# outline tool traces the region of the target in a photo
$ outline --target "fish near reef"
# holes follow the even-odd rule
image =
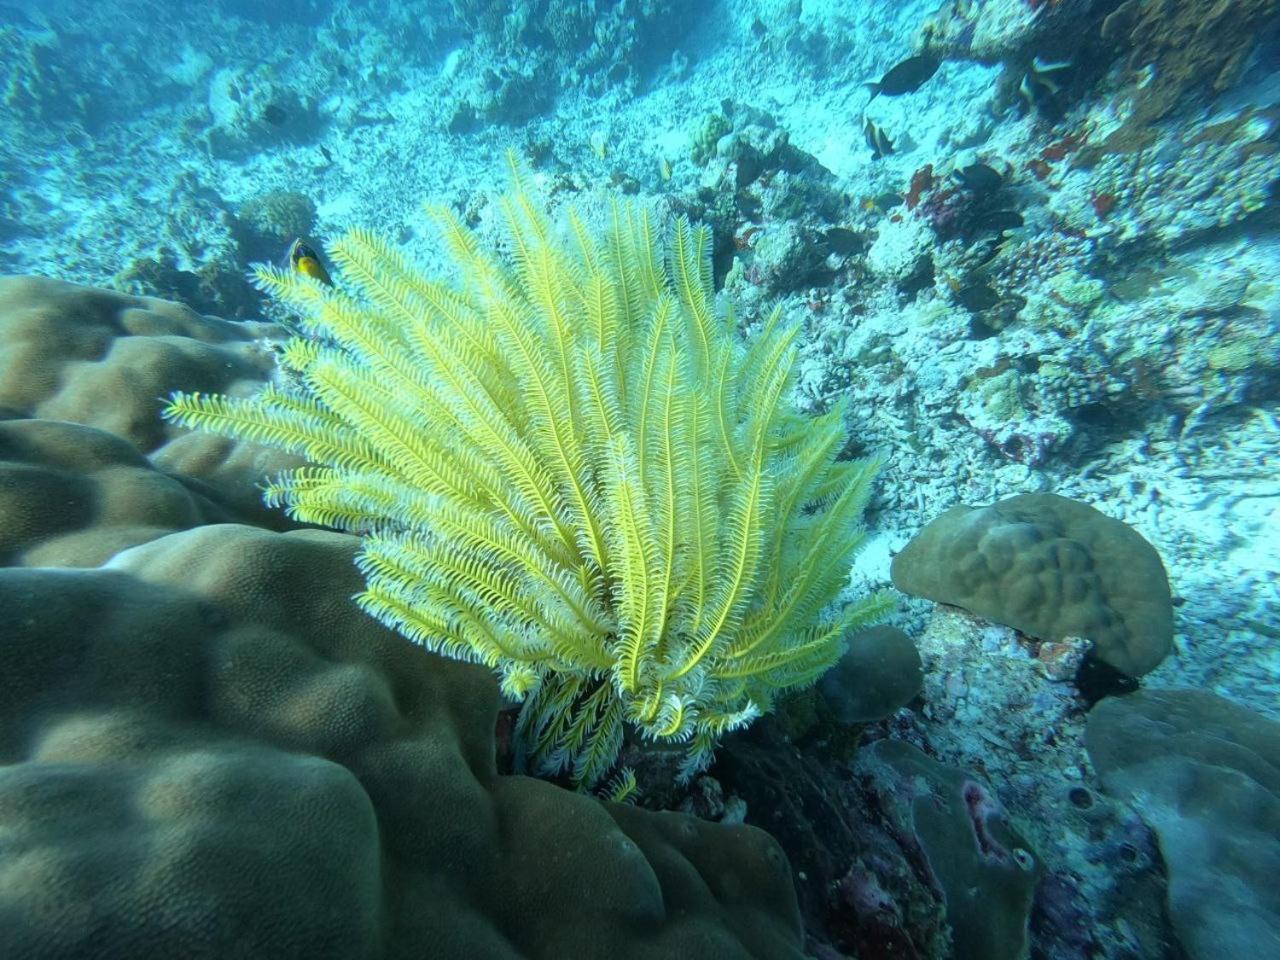
[[[926,53],[908,58],[891,68],[879,81],[865,84],[870,89],[872,98],[878,95],[897,96],[916,91],[937,72],[941,63],[939,59]]]
[[[997,170],[985,163],[975,163],[953,171],[952,177],[965,188],[975,193],[988,192],[993,192],[1001,187],[1005,179]]]
[[[990,309],[1000,303],[1000,298],[996,291],[986,282],[974,282],[961,285],[953,291],[958,302],[967,309],[973,312],[979,312]]]
[[[1037,55],[1022,78],[1018,91],[1028,108],[1034,108],[1041,100],[1058,94],[1062,88],[1059,78],[1054,75],[1070,69],[1073,64],[1069,61],[1050,62]]]
[[[298,273],[316,280],[328,286],[333,286],[333,281],[318,254],[311,246],[300,239],[295,239],[290,246],[286,255],[286,259],[288,268]]]
[[[864,118],[864,136],[867,144],[872,151],[874,159],[879,159],[893,153],[893,143],[884,130],[880,127],[870,118]]]
[[[861,202],[862,209],[869,213],[888,213],[904,203],[904,196],[891,192],[887,192],[871,197],[864,197]]]

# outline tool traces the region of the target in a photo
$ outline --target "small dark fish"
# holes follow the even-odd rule
[[[1001,232],[1005,230],[1017,229],[1025,225],[1024,217],[1016,211],[1008,210],[995,210],[980,214],[971,221],[972,229],[976,231],[988,231]]]
[[[266,106],[263,111],[262,117],[265,121],[273,126],[283,126],[288,118],[286,110],[279,105],[274,103]]]
[[[908,58],[894,66],[877,82],[865,84],[871,91],[872,98],[878,95],[897,96],[916,91],[937,72],[941,63],[939,59],[926,53]]]
[[[872,151],[874,159],[879,159],[893,153],[893,142],[884,131],[871,118],[864,118],[864,136],[868,145]]]
[[[322,144],[318,146],[319,151],[327,164],[333,164],[333,158],[331,153],[327,147]]]
[[[974,312],[978,312],[992,308],[1000,302],[999,294],[987,283],[980,282],[966,285],[954,292],[958,302],[967,309]]]
[[[333,282],[318,253],[308,244],[301,239],[295,239],[289,248],[286,256],[288,267],[298,273],[316,280],[328,286],[333,286]]]
[[[898,193],[886,192],[873,197],[865,198],[862,202],[862,208],[868,212],[877,210],[883,212],[887,212],[905,203],[904,197]]]
[[[1004,177],[992,167],[984,163],[975,163],[953,171],[952,176],[965,188],[976,193],[994,192],[1003,185]]]
[[[976,262],[980,266],[988,264],[1004,251],[1005,246],[1009,239],[1005,234],[1001,233],[993,242],[987,244],[986,248],[979,251]]]
[[[833,227],[826,232],[825,238],[832,252],[841,255],[848,255],[862,252],[867,246],[866,237],[852,230],[842,227]]]

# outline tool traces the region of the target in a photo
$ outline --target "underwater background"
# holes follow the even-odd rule
[[[0,2],[0,649],[0,957],[789,957],[941,960],[1280,957],[1280,206],[1280,3],[1275,0],[580,0],[85,2]],[[376,331],[391,309],[432,299],[425,279],[487,269],[449,244],[422,205],[443,209],[485,249],[516,260],[522,234],[504,221],[514,165],[519,190],[561,230],[576,209],[609,260],[619,210],[650,212],[660,275],[701,270],[736,343],[770,343],[776,306],[794,355],[775,435],[801,421],[830,427],[833,463],[879,463],[857,540],[825,553],[855,631],[834,662],[784,675],[735,715],[710,709],[715,675],[679,695],[666,744],[634,714],[603,749],[599,779],[569,762],[605,721],[532,727],[517,702],[546,679],[474,653],[417,639],[403,615],[370,616],[356,551],[380,528],[347,502],[297,511],[317,450],[258,431],[213,428],[192,395],[273,404],[306,430],[322,421],[288,377],[339,335],[298,317],[358,286],[377,308],[351,327]],[[788,570],[790,537],[814,537],[833,495],[793,502],[794,524],[758,571]],[[586,717],[591,687],[572,688],[563,716]],[[780,487],[800,457],[782,453],[767,476]],[[682,262],[683,223],[707,242]],[[681,292],[679,309],[697,319],[700,297]],[[742,434],[758,421],[742,396]]]

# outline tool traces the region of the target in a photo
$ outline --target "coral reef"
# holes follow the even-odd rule
[[[1039,44],[1068,37],[1084,28],[1094,5],[1091,0],[946,0],[919,26],[914,42],[916,48],[932,50],[949,56],[970,57],[980,60],[1001,60],[1014,57]]]
[[[1140,684],[1216,692],[1276,722],[1280,701],[1276,456],[1280,445],[1279,134],[1274,1],[942,0],[748,0],[727,4],[282,0],[278,3],[53,0],[0,5],[0,269],[126,288],[135,298],[32,280],[0,282],[0,510],[0,562],[24,566],[111,566],[212,523],[295,526],[260,503],[257,479],[302,462],[256,445],[186,433],[155,420],[158,396],[189,388],[246,396],[288,385],[274,371],[280,328],[205,319],[143,296],[159,294],[220,318],[293,320],[244,281],[246,261],[279,256],[272,228],[254,240],[237,221],[254,197],[306,196],[315,247],[361,222],[434,272],[441,261],[415,211],[424,199],[449,206],[489,250],[506,242],[495,189],[503,151],[522,144],[535,191],[605,223],[609,193],[624,192],[660,226],[681,215],[712,227],[713,281],[749,341],[775,305],[797,330],[794,401],[806,411],[841,414],[850,441],[839,457],[886,460],[868,509],[868,544],[849,574],[850,597],[885,585],[895,552],[947,508],[1051,489],[1141,530],[1174,576],[1172,652]],[[873,780],[868,745],[888,737],[984,784],[1036,855],[1041,871],[1027,927],[1035,960],[1160,960],[1201,953],[1222,912],[1238,907],[1260,938],[1267,927],[1200,852],[1239,866],[1218,801],[1245,776],[1220,758],[1176,756],[1219,711],[1180,705],[1181,692],[1102,702],[1089,724],[1141,730],[1158,758],[1095,756],[1102,784],[1082,746],[1088,707],[1139,683],[1104,666],[1081,637],[1044,641],[941,603],[904,597],[890,627],[855,642],[820,684],[779,701],[776,712],[725,738],[712,768],[677,787],[681,746],[626,742],[621,761],[635,767],[641,805],[768,827],[791,859],[810,956],[937,958],[952,948],[950,906],[928,876],[890,776]],[[674,910],[717,866],[699,872],[660,843],[649,849]],[[926,82],[896,95],[866,86],[925,50],[938,61]],[[498,716],[497,783],[527,762],[512,737],[518,710],[508,703]],[[369,888],[387,937],[413,919]],[[319,682],[292,689],[287,712],[305,714]],[[170,769],[132,756],[153,787]],[[869,121],[892,147],[873,153],[864,136]],[[128,609],[143,608],[155,584],[129,594]],[[192,617],[224,615],[199,596]],[[630,952],[603,935],[599,954]],[[1238,793],[1261,810],[1261,786]],[[412,741],[425,754],[444,740]]]
[[[1239,79],[1260,37],[1280,11],[1278,0],[1126,0],[1102,21],[1101,37],[1128,51],[1128,69],[1139,76],[1134,78],[1131,108],[1123,124],[1109,135],[1102,149],[1130,151],[1155,139],[1151,126],[1200,91],[1212,95],[1229,89]]]
[[[984,507],[954,506],[930,523],[893,559],[893,584],[905,592],[964,607],[974,613],[1007,624],[1039,640],[1055,642],[1080,636],[1093,642],[1097,657],[1123,673],[1137,677],[1157,667],[1172,647],[1173,609],[1167,577],[1158,553],[1134,529],[1087,506],[1053,494],[1024,494]]]
[[[6,825],[0,845],[7,908],[0,919],[0,939],[15,957],[139,955],[349,958],[429,953],[444,958],[704,956],[764,960],[801,957],[799,924],[785,858],[774,841],[753,827],[705,824],[685,816],[605,805],[532,779],[498,776],[493,765],[497,691],[486,671],[430,655],[377,624],[347,600],[358,585],[355,538],[315,531],[280,534],[231,524],[172,534],[119,555],[101,570],[0,570],[0,622],[8,691],[0,708],[0,804]]]
[[[1132,805],[1159,838],[1160,852],[1169,872],[1168,911],[1181,944],[1193,960],[1243,952],[1264,954],[1280,949],[1280,895],[1273,881],[1280,864],[1280,725],[1210,692],[1192,690],[1147,690],[1102,702],[1090,712],[1086,736],[1089,753],[1107,791]]]
[[[271,143],[313,136],[318,130],[320,119],[314,99],[305,95],[279,75],[272,65],[264,64],[248,70],[236,67],[226,67],[216,72],[209,82],[208,109],[212,122],[205,132],[209,149],[214,155],[232,158],[245,156]]]
[[[1087,701],[1076,684],[1088,643],[1039,644],[1007,627],[988,624],[957,608],[938,605],[915,637],[924,666],[924,687],[911,715],[900,714],[886,725],[888,735],[922,747],[943,764],[979,774],[999,799],[1017,829],[1037,855],[1044,872],[1031,909],[1032,956],[1083,960],[1079,947],[1086,946],[1083,957],[1166,959],[1172,933],[1162,908],[1167,886],[1153,835],[1131,811],[1102,793],[1082,748]]]
[[[152,257],[136,260],[115,276],[113,285],[128,293],[177,301],[202,314],[213,314],[231,319],[249,319],[261,314],[262,300],[256,289],[246,281],[244,273],[220,260],[212,260],[185,270],[179,263],[179,258],[171,248],[163,247]]]
[[[248,198],[241,206],[236,217],[236,229],[244,262],[278,260],[294,239],[309,237],[314,227],[316,212],[315,204],[309,197],[296,191],[275,190]]]
[[[165,424],[159,417],[165,394],[185,385],[242,395],[262,388],[276,367],[272,346],[284,338],[284,330],[269,323],[236,323],[199,316],[183,305],[34,278],[0,278],[0,416],[6,419],[31,417],[72,422],[117,435],[161,469],[193,478],[200,486],[196,493],[211,497],[240,515],[272,527],[282,523],[263,508],[257,486],[265,474],[299,464],[299,460],[252,445],[196,435]],[[116,446],[89,437],[77,459],[83,470],[99,455],[98,470],[112,462],[132,466]],[[63,454],[50,452],[52,469]]]
[[[8,109],[41,125],[83,116],[85,96],[77,91],[77,85],[58,61],[58,37],[51,28],[24,30],[4,23],[0,28],[0,60],[4,65],[0,80],[0,102]]]
[[[0,565],[38,567],[97,566],[121,551],[178,530],[240,518],[190,480],[167,474],[153,467],[131,443],[111,433],[59,420],[19,419],[0,422],[0,515],[5,519],[0,538]]]
[[[882,719],[911,702],[920,692],[922,680],[920,656],[910,638],[898,628],[879,626],[858,633],[850,638],[848,651],[821,677],[819,688],[836,721],[845,725],[862,724]]]
[[[451,0],[454,13],[471,33],[474,42],[493,47],[497,55],[489,54],[492,60],[523,59],[520,71],[531,77],[550,70],[564,87],[584,87],[590,92],[598,92],[604,85],[622,82],[634,86],[639,78],[637,68],[655,56],[690,26],[686,9],[671,0],[647,0],[620,6],[594,0],[527,0],[511,5],[489,3],[484,0]]]
[[[1029,951],[1028,921],[1032,898],[1041,870],[1039,859],[1009,825],[1004,810],[987,785],[969,773],[938,763],[907,742],[880,740],[865,751],[859,763],[891,798],[884,806],[899,835],[913,838],[931,885],[942,892],[950,934],[951,947],[956,960],[1021,960]]]
[[[696,202],[689,205],[690,213],[711,224],[716,235],[715,276],[722,277],[728,267],[727,258],[735,258],[742,281],[733,285],[733,293],[750,297],[750,303],[761,303],[761,294],[772,296],[800,292],[831,281],[833,260],[839,262],[854,250],[831,239],[844,217],[848,203],[835,188],[832,175],[812,155],[791,144],[788,133],[766,111],[726,100],[718,111],[702,118],[690,132],[692,159],[703,167]],[[863,240],[844,230],[853,247],[860,248]]]
[[[612,219],[594,234],[573,214],[574,247],[559,245],[513,164],[514,190],[503,200],[514,263],[492,258],[449,210],[435,213],[454,262],[452,283],[429,280],[378,238],[356,230],[330,249],[358,299],[309,277],[264,267],[258,275],[278,296],[303,312],[304,337],[293,340],[282,354],[297,386],[241,400],[178,392],[165,416],[214,433],[272,444],[317,463],[272,481],[266,497],[300,520],[367,534],[360,562],[369,582],[359,601],[368,612],[433,650],[500,670],[504,693],[523,702],[519,730],[535,769],[593,787],[615,764],[627,725],[651,740],[687,745],[686,778],[708,765],[719,737],[768,711],[781,690],[812,684],[841,654],[846,632],[881,616],[891,603],[883,593],[837,605],[863,534],[858,521],[877,464],[835,459],[846,442],[840,411],[807,421],[784,402],[797,330],[780,327],[776,311],[746,346],[738,342],[732,307],[721,316],[712,299],[709,231],[678,222],[666,256],[647,214],[613,202]]]
[[[8,679],[0,711],[1,872],[8,897],[0,941],[21,957],[122,956],[158,951],[191,956],[386,956],[430,951],[441,957],[669,956],[694,951],[724,958],[801,958],[800,934],[787,863],[775,843],[758,830],[598,803],[532,779],[499,775],[495,765],[498,691],[487,671],[429,654],[368,618],[348,598],[359,586],[356,538],[312,531],[283,534],[226,521],[256,520],[227,506],[253,490],[248,480],[291,464],[258,448],[177,432],[159,420],[159,393],[186,381],[237,392],[261,389],[264,364],[251,337],[279,335],[270,324],[229,324],[168,304],[31,277],[0,281],[5,351],[0,356],[0,528],[0,640]],[[130,355],[147,357],[149,377],[126,364]]]
[[[729,741],[713,772],[731,794],[743,798],[752,818],[778,838],[792,860],[812,956],[898,957],[925,960],[942,956],[976,960],[1026,956],[1033,892],[1044,867],[1013,828],[982,776],[940,763],[904,741],[879,739],[885,730],[877,729],[852,764],[835,762],[818,748],[790,749],[770,717]],[[895,736],[918,737],[911,724],[888,723]]]

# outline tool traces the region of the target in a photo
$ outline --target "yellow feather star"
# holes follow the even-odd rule
[[[165,415],[188,426],[298,452],[316,464],[281,476],[267,486],[267,500],[297,519],[360,533],[367,589],[355,599],[370,614],[433,651],[486,664],[499,672],[505,693],[524,700],[520,725],[535,770],[594,786],[615,768],[627,723],[649,739],[687,744],[686,777],[706,766],[720,737],[770,709],[779,691],[813,682],[840,656],[849,630],[883,615],[890,601],[882,594],[838,605],[861,535],[860,518],[877,464],[836,459],[846,440],[841,409],[819,418],[801,417],[787,401],[796,337],[775,312],[752,342],[742,343],[731,314],[718,313],[711,284],[709,231],[680,219],[664,257],[647,211],[614,202],[609,225],[597,236],[574,214],[566,243],[532,201],[513,160],[514,189],[502,204],[512,255],[508,263],[485,253],[474,235],[447,209],[430,210],[455,264],[452,283],[428,279],[380,237],[355,229],[332,246],[337,286],[264,266],[257,275],[264,288],[300,312],[304,332],[281,355],[287,383],[248,399],[177,393]]]

